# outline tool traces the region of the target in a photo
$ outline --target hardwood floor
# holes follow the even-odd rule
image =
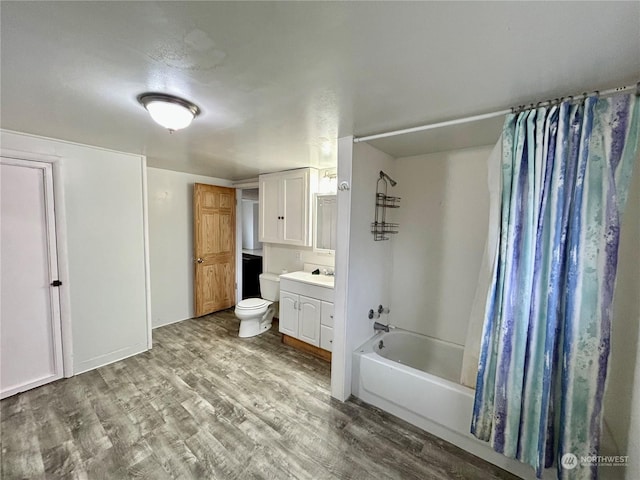
[[[513,476],[386,413],[355,400],[343,403],[329,397],[330,364],[282,344],[276,330],[250,339],[237,338],[238,322],[230,311],[154,329],[154,348],[149,352],[5,399],[0,403],[2,479],[117,479],[126,478],[287,479],[513,479]]]

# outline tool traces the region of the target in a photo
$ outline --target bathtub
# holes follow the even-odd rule
[[[481,458],[525,479],[535,479],[533,469],[521,463],[497,453],[484,442],[480,441],[470,434],[471,417],[474,399],[474,390],[459,384],[464,347],[400,329],[395,329],[388,333],[380,332],[355,351],[353,361],[352,393],[363,401],[382,409]]]

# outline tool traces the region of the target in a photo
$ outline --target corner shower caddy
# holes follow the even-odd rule
[[[387,179],[392,187],[396,185],[395,181],[382,171],[380,170],[376,188],[376,193],[375,216],[374,221],[371,225],[371,232],[374,236],[374,241],[388,240],[390,234],[398,234],[399,224],[386,222],[386,210],[390,208],[400,208],[400,197],[391,196],[387,194],[388,184]]]

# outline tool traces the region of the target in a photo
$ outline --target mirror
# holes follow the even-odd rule
[[[314,243],[314,250],[329,253],[335,253],[336,243],[337,207],[336,194],[317,194],[315,198],[315,220]]]

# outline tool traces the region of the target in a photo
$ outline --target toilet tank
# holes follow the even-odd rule
[[[271,273],[262,273],[259,277],[261,297],[266,300],[273,301],[279,301],[280,283],[279,275]]]

